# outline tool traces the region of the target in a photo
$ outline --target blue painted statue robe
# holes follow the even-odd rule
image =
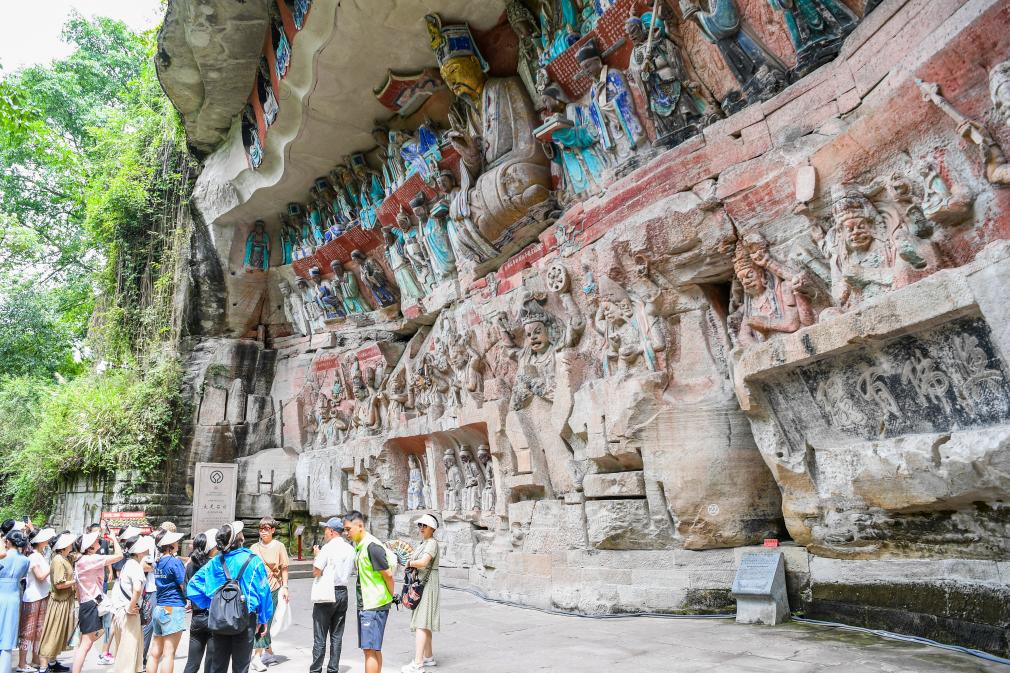
[[[584,107],[572,104],[568,106],[568,120],[574,122],[572,126],[554,132],[552,139],[561,151],[561,159],[571,190],[577,195],[590,190],[601,183],[606,163],[597,150],[598,138],[593,132],[587,111]]]
[[[421,234],[430,253],[432,266],[439,277],[445,277],[451,275],[455,270],[455,257],[445,227],[444,218],[432,215],[428,218],[421,228]]]

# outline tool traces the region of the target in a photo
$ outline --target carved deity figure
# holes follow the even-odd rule
[[[463,259],[475,264],[487,261],[498,255],[498,251],[479,233],[470,216],[467,195],[457,186],[455,177],[451,171],[445,170],[439,173],[436,182],[449,208],[446,224],[448,238],[456,259]],[[461,166],[461,170],[467,170],[465,166]]]
[[[857,17],[840,0],[769,0],[772,7],[782,13],[789,35],[797,56],[796,76],[800,77],[834,58],[837,54],[845,37],[854,29],[857,23]]]
[[[387,226],[382,229],[385,242],[385,248],[384,253],[388,264],[393,273],[395,281],[407,303],[411,303],[422,298],[425,293],[424,288],[419,280],[410,260],[406,257],[405,248],[406,234],[400,229],[391,226]],[[401,215],[406,220],[405,224],[409,227],[409,218],[402,212],[398,218],[399,223]]]
[[[834,202],[833,209],[834,226],[829,233],[828,245],[831,250],[832,289],[837,307],[845,309],[887,292],[894,286],[897,274],[903,265],[916,269],[925,269],[932,257],[929,243],[912,236],[899,214],[885,217],[863,193],[857,190],[850,190]]]
[[[243,142],[250,165],[255,170],[262,164],[263,158],[263,150],[259,135],[259,130],[255,114],[251,105],[246,105],[243,112],[241,124],[241,129]]]
[[[319,206],[318,199],[318,191],[314,185],[309,189],[310,195],[310,199],[306,206],[306,219],[308,223],[313,241],[315,246],[322,246],[326,241],[324,230],[326,228],[324,224],[323,214]]]
[[[271,36],[275,54],[275,69],[278,80],[282,79],[286,74],[290,64],[291,52],[290,43],[286,34],[281,18],[277,12],[272,12],[271,21]]]
[[[365,255],[359,250],[352,250],[351,255],[352,259],[357,262],[362,281],[368,289],[379,306],[385,307],[396,303],[395,286],[391,285],[379,263]]]
[[[566,187],[573,196],[593,195],[603,191],[603,178],[608,162],[599,144],[587,107],[576,103],[566,103],[566,95],[557,83],[548,83],[543,89],[541,98],[545,107],[551,112],[563,106],[564,112],[551,118],[558,120],[558,128],[551,134],[551,141],[558,149]]]
[[[484,480],[484,486],[481,493],[480,506],[481,511],[485,513],[492,513],[495,511],[496,497],[494,482],[494,472],[492,458],[488,445],[480,445],[477,450],[477,459],[481,467]]]
[[[480,483],[481,471],[474,458],[473,454],[468,446],[464,445],[460,447],[459,456],[463,472],[463,489],[461,501],[461,509],[465,513],[480,509],[480,497],[481,487]]]
[[[304,26],[304,22],[309,10],[311,0],[285,0],[291,12],[293,20],[296,30],[301,30]]]
[[[262,220],[256,220],[254,224],[252,232],[248,235],[246,242],[244,260],[244,267],[248,270],[256,270],[265,271],[269,268],[270,245],[269,236],[265,229],[265,222]]]
[[[280,213],[281,227],[280,238],[282,259],[281,264],[286,265],[291,264],[295,258],[295,253],[298,243],[298,232],[292,225],[286,213]]]
[[[647,24],[642,18],[632,16],[626,20],[626,30],[634,46],[629,65],[633,78],[648,104],[648,113],[656,131],[657,141],[677,143],[697,133],[706,122],[718,116],[718,111],[714,102],[708,103],[706,99],[710,97],[703,85],[689,78],[678,46],[666,35],[665,26],[657,19],[653,19],[650,12]],[[703,96],[695,96],[694,91],[703,92]],[[651,46],[649,42],[650,31],[652,36]]]
[[[325,324],[322,306],[318,300],[315,286],[310,286],[308,282],[303,279],[299,278],[297,282],[297,287],[302,299],[302,303],[309,326],[308,332],[313,333],[325,331]]]
[[[657,355],[666,349],[666,340],[661,319],[653,314],[651,301],[644,301],[637,297],[633,299],[623,287],[605,275],[599,282],[599,304],[592,319],[593,328],[606,340],[602,360],[603,371],[605,376],[631,371],[641,362],[650,371],[658,371]]]
[[[458,513],[461,511],[463,488],[463,476],[458,465],[454,451],[451,449],[447,449],[444,454],[443,461],[446,471],[446,478],[443,508],[446,512]]]
[[[289,284],[282,280],[279,284],[279,289],[283,299],[282,305],[285,317],[297,333],[303,336],[308,336],[312,334],[312,329],[306,312],[304,299],[301,293],[293,293]],[[299,285],[304,284],[304,281],[299,280]]]
[[[427,509],[425,477],[422,465],[423,459],[419,460],[417,456],[411,455],[408,458],[407,511]]]
[[[434,126],[430,121],[426,121],[418,127],[416,134],[412,135],[400,133],[400,156],[404,164],[407,178],[417,173],[426,183],[430,183],[438,172],[438,162],[442,157],[439,145],[439,140]]]
[[[364,154],[356,153],[350,156],[351,169],[358,184],[357,196],[358,200],[358,217],[361,228],[368,230],[373,229],[377,224],[377,209],[382,204],[385,194],[379,174],[368,166]]]
[[[540,33],[535,17],[521,0],[510,0],[506,8],[506,15],[512,30],[518,38],[518,73],[535,106],[539,98],[539,93],[536,86],[536,74],[540,57],[539,42]]]
[[[279,106],[275,97],[272,84],[269,67],[266,57],[261,56],[258,70],[258,74],[256,82],[257,94],[263,110],[265,121],[268,127],[273,124],[279,111]]]
[[[769,99],[783,87],[786,78],[783,67],[742,25],[739,11],[734,0],[707,0],[707,12],[694,0],[680,0],[680,10],[685,21],[692,20],[696,22],[705,38],[716,45],[730,71],[741,86],[744,99],[728,100],[722,106],[729,115],[746,104]]]
[[[338,260],[334,260],[329,264],[334,275],[334,280],[340,290],[342,296],[344,309],[348,315],[366,313],[371,310],[361,295],[357,279],[354,274],[346,271]]]
[[[602,147],[611,154],[615,163],[620,164],[629,159],[645,137],[643,128],[637,114],[625,76],[620,70],[604,65],[594,39],[589,41],[577,52],[577,59],[584,74],[593,82],[589,95],[589,114]]]
[[[385,381],[376,382],[377,373],[375,368],[362,369],[359,363],[356,359],[352,366],[351,375],[352,392],[354,399],[354,407],[351,421],[354,426],[369,434],[377,431],[380,427],[382,420],[380,410],[379,389]]]
[[[315,301],[320,311],[322,320],[327,321],[345,317],[347,314],[344,308],[341,291],[338,285],[328,280],[323,280],[319,268],[313,266],[310,270],[310,280],[315,296]]]
[[[424,247],[426,257],[439,281],[451,278],[455,273],[455,257],[446,228],[446,216],[449,210],[444,202],[436,203],[429,214],[428,207],[424,195],[419,193],[411,200],[410,204],[414,215],[417,219],[421,241]]]
[[[430,291],[436,282],[436,276],[428,257],[428,253],[419,228],[414,226],[412,219],[406,213],[402,212],[397,215],[398,229],[394,229],[394,233],[402,244],[403,252],[410,264],[425,293]]]

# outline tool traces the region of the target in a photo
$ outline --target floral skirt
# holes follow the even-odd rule
[[[19,630],[19,646],[22,651],[32,654],[38,653],[41,644],[42,632],[49,601],[48,597],[39,600],[30,602],[23,602],[21,606]]]

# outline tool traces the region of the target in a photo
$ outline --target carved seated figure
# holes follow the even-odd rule
[[[466,170],[462,170],[460,189],[467,195],[471,217],[482,237],[498,250],[500,239],[510,233],[510,228],[536,205],[549,199],[550,176],[549,162],[532,133],[537,124],[535,111],[519,77],[485,79],[487,65],[479,53],[466,24],[444,25],[437,14],[426,16],[431,37],[431,46],[436,55],[443,79],[467,113],[456,117],[454,128],[449,134],[450,141],[460,151]],[[471,183],[471,175],[479,176]]]

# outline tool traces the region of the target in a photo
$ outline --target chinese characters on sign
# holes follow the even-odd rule
[[[197,463],[195,469],[193,515],[193,531],[200,532],[212,528],[216,528],[234,521],[237,489],[237,466],[233,464],[209,463]]]

